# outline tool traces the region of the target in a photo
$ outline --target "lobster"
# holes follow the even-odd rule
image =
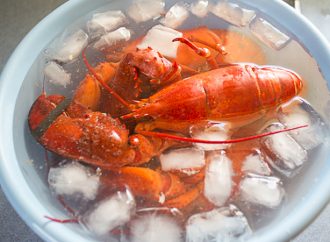
[[[188,188],[183,184],[185,179],[171,174],[140,167],[168,148],[182,146],[182,141],[208,143],[232,143],[246,141],[281,132],[285,132],[302,126],[225,141],[208,141],[183,137],[176,133],[185,134],[190,125],[197,122],[218,121],[231,121],[244,120],[244,124],[258,119],[265,114],[299,94],[303,86],[301,78],[295,72],[281,67],[263,66],[247,63],[230,64],[219,66],[212,61],[208,61],[210,70],[183,78],[191,70],[168,60],[150,47],[126,54],[122,60],[116,64],[105,62],[100,64],[95,68],[91,67],[84,52],[83,59],[90,73],[80,84],[75,93],[73,99],[69,101],[60,95],[47,96],[44,92],[33,104],[29,114],[29,126],[36,139],[47,149],[65,157],[82,161],[87,164],[110,170],[114,176],[110,178],[105,176],[104,184],[128,185],[139,195],[155,202],[159,200],[159,194],[164,193],[168,197],[165,206],[195,209],[192,201],[197,200],[203,201],[205,207],[210,208],[202,194],[202,171],[196,180],[190,179],[192,184]],[[173,41],[180,41],[201,56],[209,57],[209,52],[193,43],[183,36]],[[133,120],[134,131],[129,131],[124,123],[129,124]],[[149,191],[141,188],[144,183],[152,184]],[[174,135],[155,131],[162,130],[176,132]]]

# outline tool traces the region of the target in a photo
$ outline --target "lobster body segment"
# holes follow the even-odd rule
[[[259,114],[272,109],[296,96],[302,88],[302,80],[297,74],[290,70],[278,67],[263,66],[259,66],[252,64],[243,63],[230,65],[186,78],[167,87],[150,97],[149,99],[141,101],[138,108],[130,114],[124,116],[124,118],[140,118],[146,116],[150,116],[155,119],[182,121],[209,120],[224,120]]]

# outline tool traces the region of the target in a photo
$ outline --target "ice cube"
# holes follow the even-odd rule
[[[165,171],[177,170],[188,169],[200,168],[204,166],[205,164],[205,158],[204,151],[194,148],[189,147],[187,148],[174,149],[160,155],[160,159],[162,170]]]
[[[62,66],[53,61],[50,61],[45,65],[44,72],[46,80],[55,85],[63,86],[64,88],[71,83],[71,74],[65,71]]]
[[[172,40],[178,37],[182,37],[183,35],[182,33],[170,28],[160,25],[156,25],[148,31],[148,32],[139,45],[137,45],[137,48],[144,49],[148,47],[150,47],[159,52],[163,55],[167,57],[174,58],[176,58],[177,53],[177,49],[179,45],[179,42],[172,42]]]
[[[264,159],[263,154],[258,150],[255,151],[255,152],[245,157],[244,161],[243,162],[242,171],[246,173],[253,173],[261,175],[267,175],[265,176],[271,175],[271,170],[268,165]]]
[[[50,187],[56,194],[61,195],[69,195],[67,196],[79,195],[83,196],[84,199],[88,200],[92,200],[96,197],[100,182],[98,175],[93,174],[93,172],[89,169],[77,162],[72,162],[56,168],[50,168],[48,176],[48,182]]]
[[[121,27],[116,30],[108,33],[102,36],[101,37],[94,45],[94,48],[102,50],[103,48],[111,46],[116,44],[120,42],[124,42],[128,41],[131,37],[131,31],[124,27]]]
[[[307,152],[287,133],[279,133],[263,138],[261,141],[262,147],[264,151],[268,154],[269,159],[266,160],[271,166],[282,173],[287,176],[291,176],[295,174],[302,165],[303,163],[307,161]],[[273,131],[281,129],[285,129],[283,125],[278,123],[274,123],[267,128],[266,131]]]
[[[79,30],[60,40],[56,48],[50,51],[54,53],[52,53],[51,56],[52,58],[61,62],[68,62],[73,60],[79,56],[83,49],[87,46],[88,42],[88,36],[83,30]]]
[[[205,172],[204,189],[204,194],[207,199],[214,204],[218,206],[221,206],[227,201],[231,194],[233,185],[232,179],[233,173],[232,163],[230,159],[226,156],[225,152],[221,151],[222,152],[214,152],[208,156],[208,160],[207,164],[208,164]]]
[[[229,139],[231,134],[230,131],[231,126],[230,123],[224,123],[226,122],[222,123],[215,123],[204,126],[195,125],[190,127],[190,134],[192,138],[207,140],[213,141],[217,141],[225,140]],[[200,149],[205,150],[217,150],[229,148],[230,144],[210,144],[194,143],[194,146]]]
[[[223,2],[219,2],[214,6],[210,8],[210,10],[213,14],[234,25],[239,26],[245,26],[251,22],[251,21],[255,16],[256,15],[254,11],[242,8],[238,5],[233,3],[229,3],[225,1]]]
[[[279,50],[285,46],[291,38],[282,32],[265,20],[261,18],[256,18],[251,22],[250,27],[250,29],[253,34],[261,41],[268,46],[277,50]]]
[[[205,17],[208,13],[208,7],[209,5],[207,0],[200,0],[196,2],[195,2],[191,5],[191,9],[190,9],[192,13],[193,14],[200,18],[201,18]]]
[[[93,14],[92,19],[87,22],[87,29],[90,36],[92,38],[98,37],[98,36],[106,34],[106,33],[115,29],[121,26],[127,22],[126,17],[122,11],[116,10],[118,11],[110,11],[99,13]]]
[[[275,177],[265,176],[261,176],[253,174],[250,174],[243,178],[239,186],[240,197],[242,201],[243,201],[255,204],[262,205],[269,208],[274,208],[278,207],[281,203],[284,197],[284,190],[281,182],[279,178]]]
[[[166,26],[172,28],[176,28],[180,26],[189,16],[189,13],[186,6],[181,2],[172,6],[166,14],[164,18],[160,20],[160,24],[161,23]]]
[[[311,105],[301,98],[297,98],[289,104],[282,107],[280,112],[278,112],[278,117],[280,121],[284,125],[289,128],[296,127],[302,125],[308,125],[308,127],[301,129],[290,131],[290,134],[304,149],[309,150],[314,148],[321,144],[324,140],[325,131],[326,127],[322,119],[318,114],[312,107]]]
[[[215,209],[208,212],[192,215],[188,220],[186,224],[186,242],[208,242],[212,241],[216,242],[225,241],[223,242],[236,241],[245,241],[251,234],[251,230],[247,220],[244,216],[242,212],[237,209],[234,205],[229,205],[228,207],[224,207]]]
[[[165,2],[162,0],[155,0],[151,1],[147,0],[135,0],[130,6],[128,9],[128,15],[137,23],[144,22],[152,19],[156,19],[158,17],[164,12]]]
[[[162,215],[149,214],[147,215],[141,216],[137,219],[132,221],[130,226],[131,240],[133,242],[156,242],[154,241],[161,242],[183,242],[183,233],[181,228],[177,222],[173,217]]]
[[[86,212],[82,219],[82,223],[91,231],[100,236],[105,235],[112,230],[117,227],[123,225],[128,222],[133,214],[134,214],[136,205],[133,196],[129,190],[124,191],[126,192],[119,192],[119,191],[110,197],[105,199],[98,203],[95,207],[90,210]]]

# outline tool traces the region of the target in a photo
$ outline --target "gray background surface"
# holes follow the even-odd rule
[[[22,39],[41,19],[58,6],[65,2],[65,0],[0,0],[0,73],[6,61],[14,49]],[[42,241],[38,236],[34,234],[15,212],[5,197],[5,196],[0,188],[0,242],[23,241]],[[330,205],[328,205],[315,221],[310,225],[299,235],[292,241],[296,242],[305,242],[309,241],[322,242],[330,241]],[[302,10],[307,9],[306,14],[318,27],[322,28],[319,20],[323,18],[329,20],[330,16],[330,1],[322,1],[302,0]],[[319,9],[315,7],[315,2],[323,2],[328,4],[326,8]],[[310,11],[313,7],[315,10],[312,15]],[[328,12],[329,14],[323,14]]]

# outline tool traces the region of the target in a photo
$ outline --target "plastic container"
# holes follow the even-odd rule
[[[26,223],[43,239],[47,241],[96,241],[92,235],[77,224],[63,224],[50,222],[43,216],[48,215],[56,217],[67,217],[62,208],[55,202],[42,178],[38,174],[35,167],[31,163],[31,152],[28,148],[30,143],[26,136],[27,130],[27,117],[30,106],[39,94],[34,87],[35,80],[41,77],[35,71],[38,66],[34,63],[40,53],[48,44],[72,22],[96,8],[111,2],[107,0],[90,1],[86,0],[72,0],[61,6],[41,21],[24,39],[15,50],[5,67],[1,75],[0,86],[0,111],[1,115],[0,122],[0,174],[2,188],[11,204]],[[330,197],[330,150],[323,150],[322,159],[315,160],[303,176],[299,177],[289,188],[290,200],[280,212],[278,216],[267,225],[254,233],[250,241],[287,241],[309,224],[328,202]],[[307,50],[317,63],[324,78],[330,87],[330,50],[326,40],[316,28],[310,24],[308,20],[281,1],[243,0],[241,2],[247,6],[258,9],[269,18],[275,20],[283,27],[291,32]]]

